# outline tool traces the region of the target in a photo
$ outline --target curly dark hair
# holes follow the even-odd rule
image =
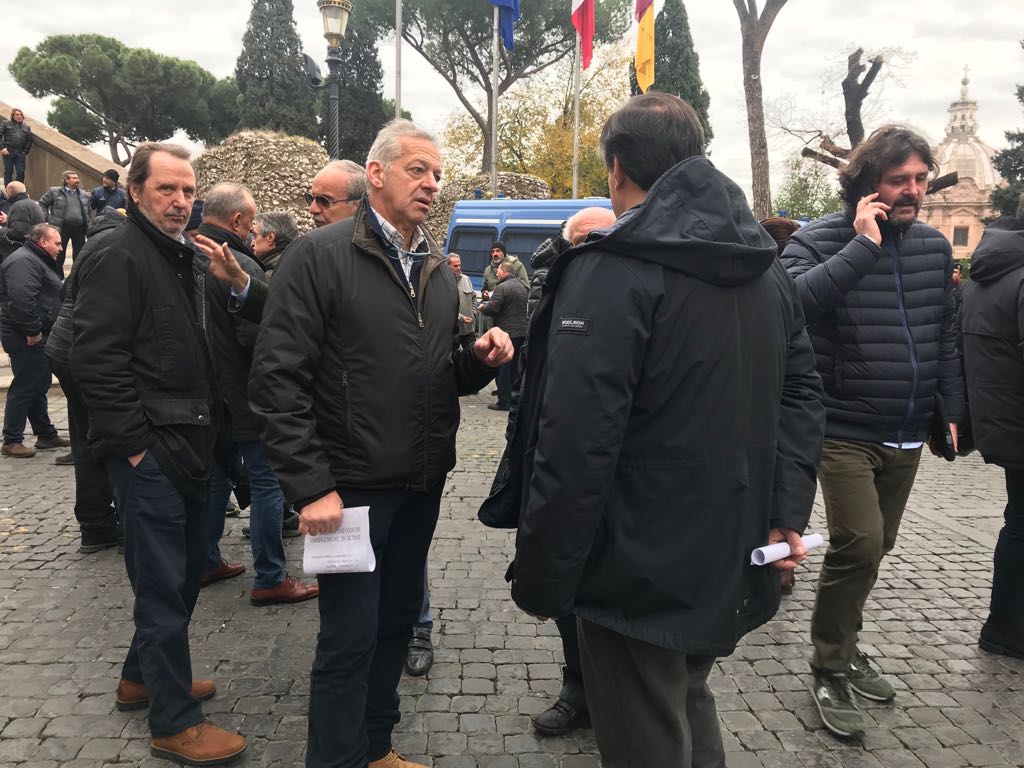
[[[910,130],[896,125],[886,125],[873,132],[870,137],[853,150],[846,165],[839,171],[840,196],[849,208],[855,208],[861,198],[874,192],[884,173],[889,169],[903,164],[913,155],[918,155],[933,173],[938,168],[930,146],[924,138]]]

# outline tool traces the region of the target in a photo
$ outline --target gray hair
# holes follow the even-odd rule
[[[337,167],[342,170],[347,174],[348,180],[346,192],[346,196],[350,199],[360,199],[368,193],[369,185],[367,175],[364,167],[353,161],[342,159],[344,160],[333,161],[329,165]]]
[[[72,176],[77,176],[80,174],[74,170],[68,169],[63,172],[62,180],[65,182]]]
[[[204,201],[202,218],[204,222],[210,219],[226,222],[234,215],[238,213],[243,213],[256,206],[254,200],[249,190],[243,185],[230,182],[222,182],[215,185],[208,193]]]
[[[272,211],[258,214],[254,220],[254,224],[262,235],[274,234],[276,248],[283,249],[300,235],[293,214],[288,211]]]
[[[458,258],[461,263],[461,255],[455,252],[450,252],[447,257],[447,261],[450,265],[452,259],[454,258]]]
[[[389,169],[392,163],[400,157],[402,152],[401,143],[402,138],[416,139],[428,141],[436,146],[436,140],[432,134],[406,119],[394,119],[387,123],[378,133],[369,151],[367,158],[367,167],[370,162],[377,161],[385,170]]]
[[[1017,215],[1016,213],[1018,219],[1024,219],[1024,193],[1021,193],[1018,202]]]
[[[60,234],[60,229],[50,224],[42,223],[33,226],[28,232],[25,237],[26,241],[30,241],[37,244],[40,242],[51,232],[55,233],[59,238]]]

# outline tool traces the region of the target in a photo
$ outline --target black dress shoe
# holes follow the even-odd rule
[[[562,699],[557,699],[553,706],[531,719],[534,729],[542,735],[551,736],[563,735],[578,728],[590,726],[589,711],[579,709]]]
[[[488,404],[487,408],[491,410],[502,411],[506,411],[506,412],[510,410],[510,406],[496,403]]]
[[[413,635],[409,644],[405,666],[405,671],[412,676],[421,676],[426,674],[432,666],[434,656],[430,629],[419,627],[413,627]]]
[[[69,453],[58,456],[54,460],[54,464],[60,466],[72,466],[76,463],[72,452],[67,452]]]
[[[92,554],[119,545],[119,532],[116,526],[112,528],[97,530],[90,530],[82,533],[80,546],[78,552],[85,554]]]
[[[986,652],[1007,656],[1024,659],[1024,626],[996,620],[989,617],[982,628],[979,639],[979,647]]]

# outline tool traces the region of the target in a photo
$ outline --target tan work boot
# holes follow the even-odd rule
[[[0,451],[5,456],[16,458],[29,458],[35,456],[36,452],[34,448],[28,447],[20,442],[15,443],[4,443]]]
[[[171,759],[191,766],[207,766],[231,762],[245,751],[247,744],[246,737],[224,730],[204,721],[177,734],[168,737],[154,738],[151,743],[151,754],[157,757]]]
[[[144,685],[121,678],[115,691],[116,706],[119,711],[130,711],[144,708],[149,705],[148,693]],[[213,697],[216,692],[216,684],[211,680],[193,680],[191,688],[191,696],[198,701],[204,701]]]
[[[393,749],[389,753],[382,758],[369,762],[369,768],[427,768],[426,766],[408,761],[401,755]]]

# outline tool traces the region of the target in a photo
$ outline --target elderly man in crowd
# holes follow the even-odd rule
[[[135,597],[134,612],[135,630],[115,696],[119,710],[148,708],[153,754],[191,764],[207,765],[234,759],[246,749],[246,738],[214,726],[205,719],[200,702],[217,692],[212,680],[193,680],[188,635],[205,563],[204,498],[222,419],[209,345],[205,275],[183,235],[197,187],[187,149],[173,144],[145,143],[137,147],[128,176],[128,221],[105,236],[80,276],[73,320],[75,333],[70,361],[90,415],[89,431],[95,456],[105,458],[113,479],[125,536],[125,562]]]
[[[510,339],[497,328],[480,338],[469,353],[456,345],[458,298],[455,278],[425,226],[438,186],[442,163],[433,137],[406,120],[395,120],[380,131],[368,155],[367,172],[370,189],[354,218],[324,226],[296,240],[275,274],[256,348],[250,392],[254,408],[264,420],[266,448],[288,498],[300,509],[302,532],[318,535],[338,530],[347,507],[370,506],[370,538],[378,566],[370,573],[320,574],[320,628],[312,674],[306,764],[312,768],[411,768],[392,747],[391,733],[400,716],[397,690],[411,632],[422,606],[424,569],[447,472],[454,466],[460,393],[476,391],[493,377],[496,368],[513,357]]]
[[[2,454],[14,458],[27,458],[35,455],[35,450],[69,446],[71,441],[59,436],[48,415],[47,394],[51,381],[51,368],[44,350],[47,337],[59,312],[61,277],[55,264],[61,249],[59,230],[50,225],[38,224],[29,231],[23,246],[5,258],[0,266],[0,341],[3,349],[10,357],[14,377],[8,391],[5,405]],[[26,419],[30,422],[36,438],[34,449],[23,444]]]
[[[45,216],[41,206],[28,195],[24,183],[16,180],[7,184],[6,191],[9,205],[9,209],[0,229],[0,260],[17,250],[23,243],[30,229],[36,225],[44,222]]]
[[[320,227],[350,218],[354,215],[359,202],[367,192],[367,179],[365,170],[352,160],[337,160],[329,163],[313,178],[309,192],[305,194],[305,200],[316,227]]]

